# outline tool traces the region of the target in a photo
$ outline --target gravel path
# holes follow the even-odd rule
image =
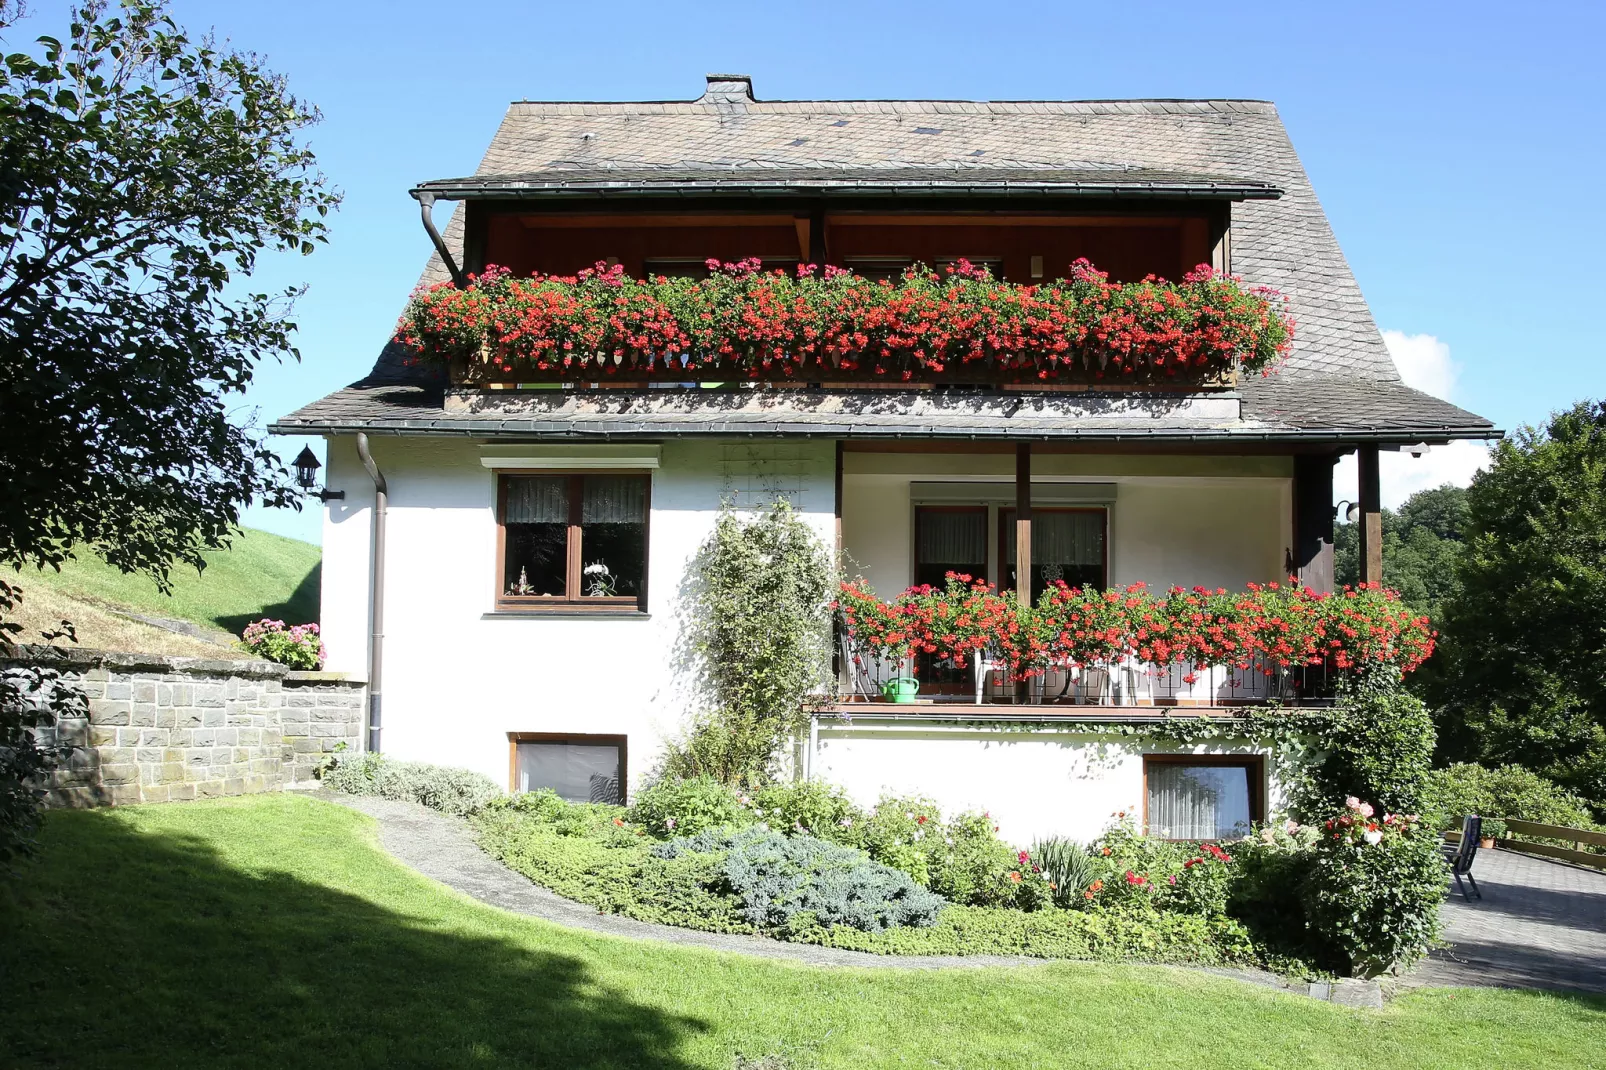
[[[321,792],[316,797],[375,817],[380,845],[397,860],[431,878],[484,903],[565,926],[606,934],[823,966],[916,969],[939,969],[1047,965],[1049,960],[1018,956],[910,956],[884,955],[773,940],[764,937],[702,932],[601,913],[593,907],[571,901],[535,884],[484,853],[474,841],[466,820],[445,815],[413,803]],[[1285,987],[1281,979],[1267,972],[1231,969],[1211,969],[1200,971],[1281,989]]]

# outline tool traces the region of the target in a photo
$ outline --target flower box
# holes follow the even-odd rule
[[[1294,325],[1282,296],[1202,266],[1177,283],[1151,277],[1137,283],[1114,283],[1083,260],[1072,266],[1071,278],[1029,285],[1000,282],[962,262],[941,274],[917,267],[895,282],[875,281],[836,269],[765,272],[757,260],[714,266],[710,279],[633,279],[604,264],[573,277],[539,276],[519,280],[493,267],[461,289],[446,283],[414,293],[394,338],[424,362],[444,364],[458,385],[707,383],[958,384],[1220,388],[1235,385],[1239,372],[1268,372],[1291,349]]]

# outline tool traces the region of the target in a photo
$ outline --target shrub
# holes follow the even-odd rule
[[[1159,913],[1126,915],[1050,908],[1031,912],[1007,908],[989,908],[954,905],[945,909],[933,927],[865,932],[846,927],[797,929],[787,935],[791,940],[886,954],[925,955],[1019,955],[1039,958],[1125,960],[1204,965],[1257,962],[1256,949],[1245,927],[1235,919]]]
[[[325,656],[324,648],[317,623],[288,626],[282,621],[265,618],[247,625],[242,636],[245,648],[259,656],[297,670],[311,671],[321,669]]]
[[[844,925],[869,932],[904,926],[930,926],[946,904],[941,897],[915,885],[906,874],[870,861],[863,852],[805,835],[788,837],[767,828],[757,827],[663,844],[652,851],[660,858],[676,859],[693,854],[724,853],[724,877],[742,904],[741,915],[754,927],[776,930]]]
[[[1408,965],[1424,955],[1439,932],[1438,909],[1449,874],[1435,835],[1413,818],[1392,814],[1377,815],[1371,805],[1351,798],[1341,813],[1325,822],[1314,846],[1309,873],[1304,885],[1304,904],[1311,931],[1325,965],[1358,976],[1374,976],[1394,967]]]
[[[929,888],[946,850],[940,808],[929,798],[887,796],[880,800],[864,822],[863,846],[873,860],[908,874],[917,884]]]
[[[1314,826],[1302,826],[1290,820],[1281,824],[1264,826],[1252,836],[1231,846],[1237,869],[1237,878],[1229,888],[1227,913],[1245,923],[1261,947],[1283,956],[1308,957],[1308,926],[1303,895],[1311,867],[1314,842],[1320,831]]]
[[[885,796],[863,821],[862,845],[872,859],[908,874],[914,881],[954,902],[980,906],[1012,905],[1031,910],[1048,902],[1051,896],[1044,877],[1027,852],[1019,852],[998,838],[996,825],[987,813],[963,813],[946,822],[935,802],[927,798]]]
[[[717,826],[751,824],[756,818],[740,800],[736,791],[710,776],[703,775],[684,779],[663,779],[638,793],[630,811],[631,818],[657,837],[689,836]]]
[[[1394,813],[1422,814],[1436,735],[1430,714],[1419,698],[1398,688],[1396,681],[1374,682],[1345,697],[1330,715],[1308,721],[1319,759],[1303,768],[1290,788],[1290,808],[1296,818],[1307,823],[1319,821],[1343,808],[1346,797],[1374,800],[1380,808]]]
[[[1165,884],[1157,887],[1161,908],[1175,912],[1215,916],[1226,915],[1232,885],[1239,877],[1235,855],[1219,844],[1203,843],[1198,845],[1197,852],[1183,861],[1181,871],[1168,874]]]
[[[773,828],[788,832],[802,832],[842,845],[856,847],[862,846],[866,814],[840,788],[819,779],[775,783],[755,791],[752,798],[758,817]]]
[[[1515,765],[1507,765],[1492,769],[1473,763],[1460,763],[1429,773],[1423,816],[1429,827],[1438,830],[1458,829],[1465,815],[1482,815],[1488,818],[1512,818],[1541,823],[1589,829],[1595,827],[1588,807],[1583,799],[1545,777]],[[1487,819],[1484,824],[1486,832],[1492,828]]]
[[[1028,852],[1017,851],[999,839],[992,819],[985,813],[960,814],[936,831],[944,850],[936,854],[931,888],[951,901],[976,906],[1016,906],[1022,909],[1035,909],[1048,903],[1052,895],[1047,879]]]
[[[1091,856],[1095,864],[1094,879],[1082,896],[1085,907],[1109,911],[1147,912],[1159,909],[1162,889],[1169,887],[1169,879],[1182,871],[1184,861],[1191,849],[1186,845],[1144,836],[1137,831],[1135,818],[1123,812],[1112,815],[1116,820],[1091,846]]]
[[[324,777],[324,783],[332,789],[355,795],[375,796],[419,803],[447,814],[462,816],[474,813],[503,794],[502,789],[486,776],[469,770],[414,762],[396,762],[379,753],[368,753],[339,761]]]
[[[704,931],[750,933],[754,929],[740,916],[738,899],[725,887],[721,855],[689,853],[673,858],[656,857],[644,829],[625,820],[623,809],[599,804],[569,804],[548,791],[500,800],[482,809],[473,819],[481,847],[511,868],[563,896],[613,914]]]

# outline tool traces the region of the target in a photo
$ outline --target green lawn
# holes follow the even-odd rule
[[[39,856],[0,884],[0,1066],[449,1066],[731,1068],[737,1056],[779,1055],[789,1067],[1401,1067],[1578,1067],[1606,1065],[1606,1001],[1531,993],[1437,990],[1408,994],[1380,1013],[1350,1011],[1213,977],[1167,968],[1061,964],[1005,970],[906,971],[816,969],[580,933],[479,905],[397,865],[377,848],[369,820],[332,804],[290,796],[49,814]]]
[[[238,635],[249,622],[267,615],[295,624],[318,620],[321,549],[316,545],[252,529],[243,529],[233,540],[231,549],[206,552],[207,568],[198,575],[193,569],[177,568],[171,573],[172,596],[161,595],[153,581],[141,574],[125,574],[103,562],[86,548],[78,550],[78,557],[65,563],[59,575],[51,570],[23,572],[15,581],[23,586],[42,585],[69,596],[156,616],[189,620]]]

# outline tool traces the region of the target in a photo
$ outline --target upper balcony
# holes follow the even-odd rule
[[[1231,203],[1281,196],[1267,183],[1124,168],[897,168],[794,172],[755,168],[698,171],[581,169],[431,182],[413,190],[457,286],[484,291],[471,300],[436,294],[412,305],[398,337],[465,386],[804,385],[858,389],[873,385],[1063,388],[1218,388],[1232,386],[1239,369],[1262,369],[1286,349],[1292,325],[1279,301],[1231,283]],[[435,198],[463,199],[463,264],[456,265],[428,215]],[[487,288],[483,276],[493,266],[510,276]],[[1086,264],[1102,273],[1102,289],[1088,288]],[[905,274],[928,268],[923,285],[905,285]],[[718,269],[745,262],[757,272]],[[737,286],[729,275],[755,275]]]

